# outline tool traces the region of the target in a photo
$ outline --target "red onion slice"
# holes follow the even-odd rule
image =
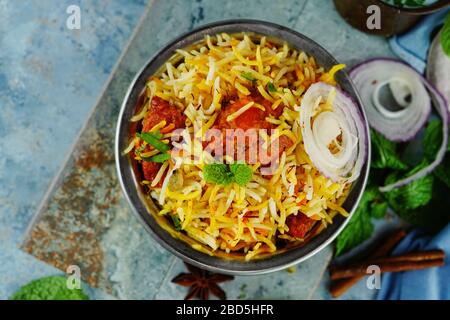
[[[435,105],[438,112],[442,119],[443,126],[442,127],[442,143],[434,161],[427,166],[410,176],[388,185],[379,188],[381,192],[388,192],[396,188],[402,187],[431,173],[443,160],[446,152],[448,141],[448,112],[446,100],[444,98],[430,83],[421,76],[420,76],[423,82],[432,95],[435,101]]]
[[[441,43],[441,38],[442,30],[435,37],[430,47],[428,55],[426,73],[426,77],[429,82],[439,91],[448,102],[450,102],[450,59],[443,50]],[[450,105],[449,103],[448,108],[449,116],[450,114]]]
[[[405,64],[395,60],[387,59],[373,59],[358,65],[350,71],[350,75],[354,82],[361,97],[366,114],[370,125],[376,130],[390,140],[395,141],[407,141],[412,139],[424,125],[431,111],[431,105],[430,98],[422,80],[416,71]],[[392,110],[388,108],[380,101],[380,92],[384,86],[389,86],[395,102],[400,106],[400,110]]]
[[[449,118],[447,104],[445,99],[423,76],[401,61],[387,58],[375,58],[362,63],[356,66],[350,71],[350,75],[355,82],[363,101],[364,106],[370,124],[378,131],[384,135],[389,139],[395,141],[406,141],[414,137],[415,135],[425,124],[431,111],[431,101],[433,100],[435,108],[442,119],[442,143],[434,161],[416,173],[408,177],[391,184],[381,187],[379,191],[386,192],[406,185],[427,175],[435,169],[442,161],[445,155],[448,141],[448,122]],[[419,92],[411,92],[413,95],[410,105],[401,111],[406,110],[401,116],[389,118],[389,117],[377,115],[374,109],[376,108],[371,98],[373,87],[371,84],[375,81],[385,81],[396,77],[400,78],[406,83],[411,86],[411,89],[416,88]],[[404,88],[395,88],[394,86],[393,90],[401,96],[401,92]],[[420,105],[411,105],[415,98],[422,103]],[[424,89],[428,89],[426,94],[422,93]],[[394,92],[394,99],[399,99]],[[427,102],[422,100],[428,96]],[[416,122],[410,123],[414,118]],[[422,86],[417,86],[419,81]]]
[[[362,116],[353,100],[339,89],[323,82],[319,82],[310,86],[302,99],[300,109],[300,125],[304,142],[305,151],[317,169],[325,176],[336,182],[351,182],[357,179],[363,166],[367,150],[367,136]],[[334,143],[338,150],[334,153],[330,151],[329,146]],[[327,103],[325,107],[320,103]]]

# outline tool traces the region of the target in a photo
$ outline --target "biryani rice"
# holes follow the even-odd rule
[[[157,96],[180,109],[186,117],[186,139],[197,135],[203,138],[207,130],[213,127],[223,107],[222,102],[230,95],[239,100],[247,97],[256,91],[269,102],[272,109],[282,108],[281,117],[268,116],[265,121],[276,126],[277,133],[271,136],[261,133],[267,147],[282,135],[287,136],[293,144],[282,153],[278,167],[272,176],[262,175],[259,163],[252,165],[253,175],[250,182],[243,186],[237,184],[221,185],[205,182],[202,168],[213,157],[196,144],[172,144],[188,152],[201,152],[202,162],[195,164],[177,161],[173,158],[162,165],[153,181],[141,181],[151,196],[160,206],[160,215],[170,217],[177,215],[181,225],[181,231],[212,250],[244,256],[246,260],[254,259],[269,253],[275,253],[279,245],[285,243],[300,243],[305,240],[291,236],[286,221],[290,215],[303,215],[316,221],[322,229],[333,222],[333,217],[337,214],[348,215],[341,205],[350,187],[350,183],[340,183],[329,180],[315,168],[304,149],[302,133],[299,124],[299,108],[304,92],[314,83],[321,81],[335,86],[334,74],[344,66],[338,64],[325,73],[322,67],[317,65],[315,59],[304,52],[290,48],[286,43],[279,45],[264,37],[251,38],[247,35],[231,35],[224,33],[212,37],[206,36],[204,42],[191,49],[180,50],[168,61],[180,61],[176,64],[167,62],[162,73],[149,79],[145,89],[146,103],[130,121],[141,122],[148,114],[152,99]],[[145,143],[139,137],[133,137],[129,147],[124,151],[133,155],[134,161],[143,162],[142,155],[130,152]],[[163,121],[152,128],[153,133],[160,130],[167,144],[171,136],[171,128]],[[227,121],[235,119],[250,108],[266,108],[256,103],[250,102],[234,113],[228,116]],[[330,108],[333,97],[331,93],[328,98],[319,105],[324,108]],[[154,156],[161,152],[154,148],[146,156]],[[202,129],[197,132],[193,127],[199,123]],[[271,93],[268,83],[272,84],[276,90]],[[194,248],[201,250],[201,246],[195,243]]]

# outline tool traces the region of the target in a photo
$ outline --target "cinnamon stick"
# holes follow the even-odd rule
[[[384,257],[376,259],[370,260],[374,264],[378,263],[382,263],[385,261],[393,262],[414,261],[420,261],[433,260],[442,259],[445,257],[445,253],[441,250],[430,250],[428,251],[424,251],[408,253],[396,256]]]
[[[372,265],[377,265],[382,273],[387,272],[397,272],[415,270],[423,269],[432,267],[443,266],[444,264],[444,258],[430,259],[426,259],[413,258],[416,260],[408,260],[408,257],[402,261],[403,256],[398,256],[394,257],[387,257],[378,261],[379,262],[369,261],[346,267],[341,267],[330,270],[330,278],[333,280],[341,279],[351,277],[358,275],[367,275],[367,268]],[[429,252],[426,252],[424,256],[428,256]],[[415,255],[419,255],[417,252]]]
[[[369,259],[376,259],[388,255],[397,244],[406,236],[406,232],[401,229],[395,231],[369,256]],[[355,284],[365,276],[363,275],[355,275],[355,276],[342,279],[331,282],[329,290],[332,297],[336,298],[344,293]]]

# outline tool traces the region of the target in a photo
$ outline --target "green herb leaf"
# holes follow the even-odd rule
[[[338,256],[352,249],[369,238],[373,232],[373,225],[371,219],[371,213],[370,208],[371,202],[375,200],[379,195],[377,187],[373,186],[367,188],[362,197],[358,207],[345,229],[338,235],[336,242],[336,251],[335,255]]]
[[[251,179],[253,174],[251,167],[243,163],[234,163],[229,166],[225,164],[219,163],[215,163],[211,164],[204,165],[203,171],[204,177],[207,182],[214,183],[220,185],[227,185],[234,182],[242,186],[246,185]]]
[[[251,167],[243,163],[234,163],[230,165],[230,170],[233,175],[234,180],[237,184],[241,186],[245,186],[251,179],[253,174],[252,169]]]
[[[372,202],[370,206],[370,212],[372,217],[378,219],[380,219],[384,217],[386,213],[388,208],[388,203],[385,201],[381,201],[383,202]]]
[[[367,205],[360,205],[352,217],[350,221],[343,231],[338,235],[336,243],[336,251],[335,255],[338,256],[352,249],[357,246],[364,241],[370,238],[373,232],[373,226]]]
[[[268,91],[272,93],[277,92],[277,91],[274,85],[272,84],[274,83],[268,82],[267,85]]]
[[[387,168],[399,170],[403,170],[407,169],[407,165],[400,159],[397,153],[397,145],[393,142],[386,139],[382,135],[375,131],[371,129],[370,135],[373,149],[372,156],[372,162],[371,167],[378,169],[383,169]]]
[[[425,0],[406,0],[405,3],[406,6],[411,7],[420,7],[424,6],[425,2]]]
[[[257,79],[253,77],[252,73],[248,72],[243,72],[242,71],[241,76],[247,80],[251,81],[253,82],[257,80]]]
[[[149,132],[137,133],[136,135],[143,140],[158,150],[162,152],[166,152],[171,148],[166,144],[158,140],[162,138],[162,134],[158,131],[154,133]]]
[[[425,130],[423,141],[423,146],[424,154],[425,158],[429,161],[433,161],[437,154],[441,145],[442,141],[442,121],[437,119],[436,119],[429,122]]]
[[[409,184],[399,188],[394,189],[384,194],[390,206],[397,212],[403,212],[417,208],[426,205],[431,200],[433,188],[433,175],[429,175],[414,181]],[[386,180],[386,185],[394,182],[400,179],[399,174],[394,172],[389,175]],[[406,174],[406,177],[411,175],[427,165],[425,161]]]
[[[89,300],[89,298],[82,289],[69,289],[67,286],[67,278],[62,276],[51,276],[32,281],[19,289],[9,300]]]
[[[450,212],[446,209],[442,210],[437,207],[448,208],[448,201],[437,198],[447,197],[446,192],[441,189],[450,188],[450,157],[445,158],[441,165],[436,168],[432,174],[412,182],[407,185],[385,193],[378,192],[378,184],[386,185],[413,174],[424,167],[435,158],[442,141],[442,122],[438,120],[428,122],[423,140],[424,161],[409,171],[408,166],[401,159],[397,151],[397,144],[391,142],[375,131],[371,131],[371,137],[373,150],[372,159],[372,167],[379,170],[372,170],[369,180],[371,184],[377,184],[367,188],[355,213],[347,226],[337,238],[336,247],[336,255],[340,255],[355,247],[371,236],[373,229],[372,218],[379,219],[384,217],[390,206],[399,216],[413,224],[432,230],[437,230],[436,226],[442,227],[449,222]]]
[[[177,231],[181,231],[181,221],[178,215],[179,214],[175,214],[171,216],[174,226],[175,230]]]
[[[162,163],[170,159],[171,157],[171,155],[167,153],[163,153],[147,158],[149,159],[145,158],[145,160],[143,157],[143,160],[152,162],[161,163]]]
[[[204,178],[207,182],[214,183],[220,185],[227,185],[233,182],[233,175],[228,168],[229,167],[225,164],[219,163],[214,163],[212,164],[208,164],[204,166],[203,170]]]
[[[358,209],[354,214],[352,218],[344,230],[340,234],[337,239],[336,244],[336,251],[335,255],[339,256],[348,251],[354,248],[366,240],[369,239],[373,232],[373,225],[371,221],[370,216],[367,211],[363,211],[363,209]]]
[[[444,51],[446,55],[450,57],[450,12],[447,16],[446,20],[442,29],[440,39],[443,50]]]
[[[401,218],[407,221],[411,224],[419,227],[425,230],[429,233],[436,233],[446,226],[447,226],[450,220],[450,210],[448,210],[450,203],[448,195],[448,188],[438,179],[434,179],[433,186],[433,194],[429,203],[416,209],[400,211],[396,212]]]
[[[425,5],[425,0],[386,0],[384,1],[388,3],[400,7],[421,7]]]

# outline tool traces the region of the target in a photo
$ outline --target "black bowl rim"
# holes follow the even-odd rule
[[[291,45],[298,48],[293,41],[287,41],[287,36],[299,41],[303,41],[305,45],[320,51],[324,56],[330,66],[338,63],[331,54],[316,42],[298,32],[284,26],[270,22],[248,19],[233,19],[220,21],[204,25],[178,36],[153,55],[136,74],[127,91],[120,110],[116,129],[115,152],[116,169],[121,187],[126,199],[133,211],[148,233],[168,251],[190,264],[210,271],[236,275],[257,275],[281,270],[297,264],[313,256],[331,243],[349,222],[360,201],[367,182],[370,165],[371,149],[368,122],[358,94],[352,81],[346,72],[342,72],[338,76],[338,83],[342,86],[342,82],[349,87],[345,91],[355,100],[363,117],[367,140],[367,149],[366,160],[360,176],[355,183],[359,186],[349,193],[352,199],[348,217],[336,216],[333,223],[303,246],[291,249],[286,252],[275,255],[269,258],[252,260],[247,262],[243,261],[231,260],[210,256],[195,249],[183,241],[175,238],[160,226],[147,209],[148,205],[155,207],[153,203],[146,202],[135,178],[129,159],[121,154],[122,146],[121,142],[127,145],[129,137],[129,118],[124,119],[124,113],[130,108],[134,110],[136,100],[131,101],[131,96],[141,93],[143,87],[137,87],[137,83],[145,78],[144,72],[153,66],[155,72],[162,64],[154,65],[159,56],[166,55],[164,62],[174,53],[172,49],[185,47],[201,38],[206,34],[216,34],[222,32],[238,33],[243,32],[251,32],[271,36],[275,32],[285,36],[273,36],[286,41]],[[235,32],[226,29],[238,28]],[[345,205],[350,198],[346,198]]]

